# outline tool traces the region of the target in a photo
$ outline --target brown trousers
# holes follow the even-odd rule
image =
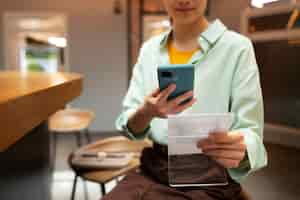
[[[109,193],[102,198],[102,200],[172,200],[241,200],[240,193],[241,195],[241,186],[229,177],[228,173],[226,178],[229,184],[225,186],[194,187],[175,188],[168,185],[168,157],[165,148],[161,148],[160,145],[155,145],[154,148],[145,148],[142,154],[140,170],[136,170],[129,172],[125,178]],[[203,176],[207,177],[207,174],[202,174],[200,172],[197,180],[201,180]]]

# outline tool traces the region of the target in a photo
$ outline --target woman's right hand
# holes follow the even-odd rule
[[[196,101],[196,100],[193,96],[193,92],[191,91],[185,93],[171,100],[167,100],[171,93],[176,89],[176,84],[172,84],[162,91],[158,88],[145,98],[142,108],[146,113],[150,115],[151,118],[157,117],[162,118],[166,118],[170,114],[175,114],[180,113],[193,105]],[[193,98],[191,100],[186,103],[183,104],[181,103],[188,99]]]

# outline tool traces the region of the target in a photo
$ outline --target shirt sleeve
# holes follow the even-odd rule
[[[131,139],[134,140],[141,140],[145,139],[150,132],[150,127],[149,127],[142,133],[135,134],[129,130],[127,125],[129,117],[136,111],[143,102],[145,97],[143,76],[143,62],[144,46],[143,46],[140,51],[137,61],[133,69],[132,77],[130,83],[129,88],[125,97],[122,104],[122,110],[115,123],[117,130],[125,132],[126,136]]]
[[[258,68],[255,57],[253,45],[250,40],[247,40],[246,47],[244,47],[239,56],[232,84],[233,83],[231,99],[231,112],[234,113],[235,119],[232,127],[232,131],[236,131],[241,133],[244,135],[247,153],[245,159],[240,164],[238,168],[229,169],[230,176],[235,178],[239,181],[250,173],[259,169],[267,165],[267,156],[263,141],[263,128],[264,124],[263,101]]]

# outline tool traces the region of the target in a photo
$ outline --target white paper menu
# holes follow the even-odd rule
[[[208,137],[209,134],[213,132],[228,132],[232,124],[233,120],[233,114],[229,113],[222,114],[190,114],[172,115],[168,116],[168,155],[181,155],[186,154],[201,153],[201,150],[197,146],[197,142],[202,139]]]

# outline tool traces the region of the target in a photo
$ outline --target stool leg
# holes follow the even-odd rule
[[[103,183],[100,184],[102,196],[104,196],[106,193],[105,184]]]
[[[78,175],[75,175],[73,183],[71,196],[71,200],[74,200],[75,198],[76,189],[77,183]]]
[[[77,147],[81,147],[82,146],[81,137],[81,133],[79,132],[80,133],[75,133],[76,139]]]
[[[88,129],[85,129],[84,132],[84,134],[88,143],[91,143],[92,139],[91,141],[91,136]]]
[[[57,142],[58,138],[57,137],[57,133],[51,132],[53,145],[52,146],[52,157],[51,155],[52,159],[52,163],[51,165],[52,171],[54,171],[56,166],[56,158],[57,160],[56,156],[57,152],[56,154],[57,150]]]

